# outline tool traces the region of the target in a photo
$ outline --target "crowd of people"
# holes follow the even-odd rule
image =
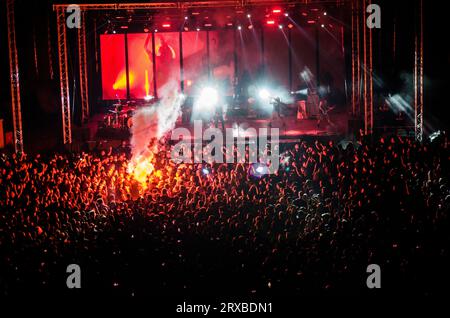
[[[383,288],[391,291],[406,290],[432,295],[449,281],[450,224],[449,220],[450,192],[448,177],[449,151],[444,137],[432,142],[418,143],[408,137],[371,137],[347,145],[316,141],[286,145],[282,150],[285,159],[276,174],[256,175],[249,164],[176,164],[170,160],[168,145],[154,157],[155,171],[151,174],[146,187],[135,181],[128,168],[130,155],[127,147],[100,151],[43,155],[14,154],[0,157],[0,295],[12,295],[25,291],[66,290],[66,266],[77,263],[81,268],[83,289],[90,291],[102,290],[131,297],[147,293],[266,295],[274,293],[305,294],[315,292],[348,290],[365,291],[368,264],[378,264],[383,272]]]

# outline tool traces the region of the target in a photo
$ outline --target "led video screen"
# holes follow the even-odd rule
[[[180,47],[180,32],[116,34],[101,34],[102,91],[104,100],[125,99],[143,99],[147,96],[159,96],[162,87],[170,81],[174,81],[175,86],[181,89],[181,70],[183,70],[183,88],[186,95],[193,96],[201,85],[213,81],[220,85],[222,93],[227,96],[238,95],[253,83],[264,80],[274,85],[288,89],[297,90],[305,87],[305,81],[300,74],[306,70],[311,73],[311,81],[316,82],[318,65],[321,64],[320,72],[323,82],[329,85],[333,83],[342,91],[344,79],[342,75],[343,60],[341,32],[337,29],[322,34],[317,39],[314,28],[295,28],[289,29],[267,28],[263,30],[245,28],[241,31],[231,30],[194,31],[181,33],[182,51]],[[323,48],[318,61],[316,53],[317,45]],[[292,51],[289,60],[289,47]],[[128,62],[128,84],[127,81],[127,66]]]
[[[187,95],[193,95],[200,84],[207,80],[208,72],[207,38],[207,33],[202,31],[198,32],[194,31],[195,32],[183,32],[182,36],[183,52],[183,62],[184,84],[184,90]]]
[[[152,33],[139,33],[137,34],[127,34],[128,52],[130,99],[142,99],[148,96],[154,96],[154,82],[153,69],[152,46]]]
[[[170,81],[176,81],[179,88],[180,76],[180,59],[179,36],[178,32],[163,32],[155,34],[155,52],[156,74],[156,83],[158,92]]]
[[[212,79],[218,83],[226,96],[231,96],[233,93],[233,87],[235,71],[234,62],[235,43],[234,42],[234,32],[230,30],[223,30],[219,31],[209,31],[209,66]]]
[[[126,65],[125,50],[125,36],[122,34],[103,34],[100,36],[102,83],[102,95],[104,100],[121,99],[126,99],[127,95]]]

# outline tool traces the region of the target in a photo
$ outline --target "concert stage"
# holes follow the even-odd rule
[[[247,129],[252,128],[257,131],[261,128],[279,128],[279,133],[280,143],[285,143],[298,142],[299,140],[312,138],[327,139],[339,139],[347,134],[348,130],[348,115],[344,110],[330,114],[330,119],[335,126],[334,127],[322,122],[318,128],[316,119],[297,119],[291,115],[275,119],[269,118],[249,118],[241,116],[227,119],[224,124],[225,129],[229,128],[233,129],[235,136],[253,137],[251,133],[246,132]],[[110,141],[117,142],[130,139],[130,129],[126,128],[112,128],[103,126],[103,121],[104,115],[96,115],[86,126],[89,130],[90,141]],[[194,133],[194,123],[191,121],[185,123],[180,120],[176,123],[175,128],[184,128],[188,129],[193,139]],[[214,126],[213,122],[208,123],[202,122],[203,130]],[[219,121],[219,129],[221,125]]]

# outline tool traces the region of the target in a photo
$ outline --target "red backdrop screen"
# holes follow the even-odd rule
[[[155,34],[155,52],[156,74],[156,80],[158,93],[161,88],[171,80],[177,81],[179,88],[180,76],[180,65],[179,32],[163,32]]]
[[[234,58],[235,46],[234,35],[234,31],[230,30],[221,30],[217,31],[209,31],[209,62],[212,78],[220,84],[225,95],[229,96],[233,95],[233,85],[235,73]]]
[[[123,34],[103,34],[100,36],[101,58],[102,82],[102,95],[104,100],[119,99],[126,99],[127,91],[126,74],[125,51],[125,38]]]
[[[316,67],[320,63],[320,76],[323,83],[343,90],[344,85],[344,58],[342,48],[342,28],[336,28],[327,32],[321,32],[317,38],[315,28],[296,28],[281,30],[277,28],[268,28],[261,30],[245,28],[241,31],[231,30],[219,30],[181,33],[183,49],[180,53],[180,32],[174,32],[115,34],[104,34],[100,36],[103,100],[127,99],[127,83],[129,87],[129,98],[134,99],[142,99],[149,95],[156,96],[155,90],[161,93],[161,88],[172,79],[180,89],[181,52],[184,76],[184,92],[191,96],[196,94],[196,88],[203,83],[214,81],[220,83],[225,95],[233,95],[235,78],[244,87],[265,77],[272,82],[289,89],[289,73],[292,77],[292,89],[296,90],[304,86],[300,73],[308,68],[313,74],[313,81],[317,80]],[[291,66],[289,62],[289,46],[288,41],[289,33],[291,40]],[[320,46],[320,56],[317,62],[316,49],[318,39]],[[128,84],[126,70],[126,49],[128,53]],[[124,43],[128,43],[127,49]]]
[[[152,51],[152,33],[139,33],[135,34],[127,34],[128,52],[129,78],[130,94],[130,99],[142,99],[148,95],[154,96],[153,64]]]
[[[184,84],[184,90],[187,95],[193,95],[199,85],[207,79],[208,64],[207,53],[207,39],[206,32],[203,31],[195,32],[182,32],[183,56]]]

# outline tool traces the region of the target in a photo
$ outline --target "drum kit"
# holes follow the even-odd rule
[[[128,129],[132,127],[132,117],[133,113],[136,109],[135,101],[129,101],[124,104],[120,102],[113,104],[111,109],[109,109],[105,115],[103,120],[104,126],[108,128],[123,129]]]

